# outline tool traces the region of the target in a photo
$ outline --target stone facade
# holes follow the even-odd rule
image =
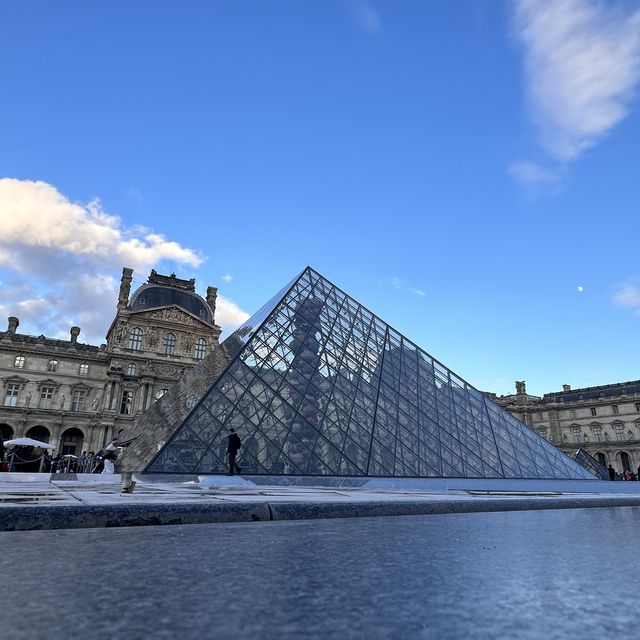
[[[145,412],[137,416],[132,425],[122,433],[122,441],[131,443],[124,449],[118,463],[118,470],[123,473],[143,472],[168,439],[219,377],[229,363],[229,357],[223,345],[216,344],[203,360],[187,372],[159,399]],[[203,435],[199,433],[193,436],[199,438]],[[183,471],[179,466],[176,471]],[[201,449],[206,450],[204,443]],[[206,422],[211,422],[210,416]],[[222,446],[227,446],[225,440]]]
[[[517,381],[515,394],[502,396],[489,393],[485,394],[572,458],[580,447],[606,466],[611,464],[618,473],[628,470],[637,472],[640,462],[640,380],[572,390],[569,385],[563,385],[563,391],[547,393],[540,397],[527,394],[524,381]]]
[[[130,295],[133,270],[124,267],[115,316],[107,332],[106,343],[99,346],[79,343],[80,327],[71,327],[69,341],[17,333],[19,322],[17,317],[9,317],[7,332],[0,332],[0,428],[3,440],[26,436],[54,444],[58,452],[79,454],[82,450],[99,451],[117,433],[131,426],[136,416],[147,409],[190,369],[205,359],[208,354],[218,349],[220,327],[215,324],[216,288],[208,287],[206,300],[195,292],[195,281],[178,279],[174,275],[164,276],[152,271],[147,282]]]

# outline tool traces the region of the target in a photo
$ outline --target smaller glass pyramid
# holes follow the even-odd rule
[[[600,480],[610,480],[608,469],[598,460],[582,448],[579,448],[574,455],[574,460]]]
[[[232,358],[228,367],[147,467],[147,472],[204,473],[227,473],[226,449],[228,429],[233,427],[244,442],[238,460],[244,474],[354,476],[595,479],[591,474],[312,269],[308,267],[223,343]]]

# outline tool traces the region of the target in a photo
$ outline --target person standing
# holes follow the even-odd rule
[[[609,463],[608,469],[609,477],[610,481],[614,481],[616,478],[616,473],[613,467]]]
[[[229,431],[227,451],[229,462],[229,475],[233,476],[235,470],[239,474],[241,473],[241,469],[235,461],[238,451],[241,446],[241,442],[240,438],[233,428],[230,428]]]

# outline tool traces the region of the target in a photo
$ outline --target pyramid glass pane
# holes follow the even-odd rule
[[[284,475],[593,479],[593,475],[565,455],[315,271],[308,267],[223,343],[230,356],[230,364],[147,467],[150,472],[224,473],[227,469],[226,448],[228,429],[234,428],[244,442],[237,460],[245,474]]]

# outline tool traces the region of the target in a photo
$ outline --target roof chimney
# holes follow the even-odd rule
[[[8,327],[7,332],[11,335],[15,335],[17,329],[19,325],[19,319],[13,316],[8,318]]]
[[[563,388],[563,392],[569,392],[571,390],[571,386],[567,384],[563,384],[562,386]]]
[[[217,298],[217,287],[208,286],[207,291],[206,300],[209,307],[211,308],[213,321],[215,324],[216,297]]]
[[[124,267],[122,271],[121,285],[120,286],[118,304],[118,309],[124,309],[127,307],[131,286],[132,279],[133,269]]]
[[[71,339],[71,343],[74,344],[77,342],[78,335],[79,335],[81,330],[80,327],[74,326],[70,328]]]

